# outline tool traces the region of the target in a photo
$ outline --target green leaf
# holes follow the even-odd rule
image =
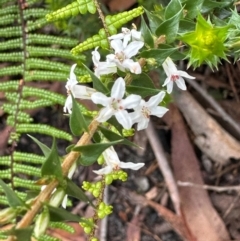
[[[35,138],[32,136],[28,134],[29,137],[39,146],[43,153],[46,158],[50,153],[51,151],[52,150],[48,147],[43,143],[39,141]]]
[[[141,87],[137,86],[130,85],[126,87],[126,90],[130,93],[139,95],[143,98],[145,98],[145,97],[154,95],[158,94],[160,90],[159,90],[155,88],[154,89],[152,88]]]
[[[158,36],[163,35],[165,35],[167,43],[170,43],[174,41],[177,35],[179,27],[179,23],[182,13],[183,8],[179,12],[172,17],[163,22],[158,28],[157,27],[156,33]]]
[[[79,106],[78,106],[77,102],[73,96],[71,94],[72,100],[72,112],[70,116],[70,128],[72,133],[76,136],[80,136],[83,132],[84,130],[87,131],[88,131],[88,127],[84,117]]]
[[[69,212],[64,209],[55,207],[48,205],[47,205],[49,212],[50,216],[50,220],[54,222],[68,221],[77,222],[84,221],[77,215],[75,215]]]
[[[151,78],[145,73],[142,73],[138,75],[133,75],[133,79],[131,83],[131,85],[150,88],[155,88],[154,84]]]
[[[140,56],[144,58],[153,58],[157,60],[158,65],[162,65],[162,64],[165,60],[168,57],[174,52],[178,49],[177,48],[173,48],[166,45],[159,45],[159,49],[153,49],[144,51],[140,53]]]
[[[46,159],[42,166],[41,171],[42,176],[46,176],[44,175],[50,176],[54,176],[59,180],[63,180],[63,176],[62,171],[60,159],[58,155],[56,144],[56,141],[54,137],[50,154],[49,155]]]
[[[92,79],[93,83],[93,88],[100,92],[104,94],[107,94],[109,91],[105,86],[100,80],[100,79],[96,77],[94,73],[85,65],[83,63],[83,65],[86,69],[90,75]]]
[[[75,184],[72,180],[68,179],[67,180],[67,186],[66,191],[65,189],[67,195],[77,198],[77,199],[88,203],[88,202],[92,204],[90,199],[86,196],[83,190]]]
[[[126,139],[120,135],[119,135],[112,131],[101,126],[99,126],[99,129],[102,133],[108,140],[113,142],[114,141],[121,141],[121,144],[125,144],[126,145],[138,147],[137,145]]]
[[[202,5],[204,1],[205,0],[199,0],[191,1],[193,0],[188,0],[184,2],[184,10],[187,10],[187,16],[186,14],[185,18],[189,18],[192,19],[196,17],[198,13],[202,10]]]
[[[159,16],[155,14],[145,9],[144,9],[149,21],[149,25],[152,32],[155,33],[155,32],[157,28],[162,22],[162,20],[158,17]]]
[[[171,0],[169,4],[167,6],[165,10],[165,18],[166,20],[171,18],[179,12],[182,8],[181,2],[178,0]]]
[[[20,241],[31,241],[32,231],[33,233],[33,228],[29,227],[27,228],[17,229],[13,229],[6,232],[7,233],[5,234],[12,235],[16,236],[17,239],[15,240]]]
[[[0,179],[0,185],[1,185],[6,196],[10,206],[11,207],[25,206],[24,202],[23,202],[11,188]]]
[[[109,147],[115,144],[118,144],[122,142],[122,140],[119,140],[117,141],[105,143],[98,143],[87,145],[77,147],[73,148],[73,151],[77,151],[82,153],[81,154],[80,164],[86,166],[92,165],[102,153],[105,150]]]
[[[144,39],[144,41],[149,47],[153,48],[154,46],[154,42],[152,34],[150,30],[146,24],[145,20],[144,19],[142,15],[141,18],[141,25],[140,30]]]

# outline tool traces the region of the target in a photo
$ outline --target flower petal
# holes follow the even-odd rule
[[[141,74],[142,70],[140,64],[137,62],[135,62],[131,59],[126,59],[122,62],[122,66],[125,68],[131,70],[129,71],[135,74]]]
[[[134,163],[130,162],[124,163],[125,162],[120,162],[119,168],[120,167],[124,169],[128,169],[137,170],[144,166],[146,164],[142,163]]]
[[[106,107],[104,108],[102,108],[99,113],[98,117],[95,119],[100,122],[104,122],[111,118],[112,116],[113,114],[114,116],[114,110],[112,108]]]
[[[161,86],[165,86],[170,82],[172,82],[171,78],[171,74],[170,76],[168,76],[165,80],[163,85]]]
[[[167,85],[167,92],[169,95],[172,91],[173,87],[173,81],[170,81]]]
[[[151,97],[146,104],[148,106],[146,107],[152,108],[158,106],[158,104],[162,101],[165,96],[165,92],[163,91],[160,92],[156,95]]]
[[[131,109],[136,107],[140,104],[141,100],[141,96],[133,94],[129,95],[126,99],[122,100],[122,102],[121,103],[123,108],[126,109]]]
[[[183,78],[179,76],[179,77],[180,78],[175,81],[177,85],[180,89],[185,90],[187,89],[185,82]]]
[[[131,31],[132,39],[135,40],[141,40],[141,32],[136,30],[137,29],[132,29]]]
[[[72,110],[72,99],[71,95],[68,95],[67,100],[66,98],[65,104],[63,108],[63,110],[66,114],[68,112],[70,115],[72,113],[71,108]]]
[[[91,95],[94,93],[96,93],[96,90],[92,88],[86,87],[88,86],[79,85],[75,85],[71,88],[71,92],[75,98],[84,99],[91,99]]]
[[[104,106],[106,106],[110,104],[111,100],[111,99],[112,98],[108,97],[102,93],[98,92],[94,93],[91,96],[91,100],[96,104],[100,104]]]
[[[133,124],[141,121],[142,115],[140,111],[135,111],[131,113],[129,113],[129,115],[132,120],[132,122]]]
[[[112,172],[113,169],[109,166],[107,166],[98,170],[93,170],[93,172],[99,175],[106,175]]]
[[[116,73],[117,71],[117,67],[116,63],[112,62],[99,62],[98,66],[94,69],[95,73],[96,76],[98,77],[102,75],[107,75],[112,73]]]
[[[100,55],[98,51],[97,52],[98,47],[97,46],[93,52],[92,50],[92,60],[94,64],[94,66],[98,66],[100,59]]]
[[[126,129],[130,129],[132,125],[132,121],[127,111],[125,110],[120,110],[116,112],[115,115],[116,118],[119,123]]]
[[[144,42],[140,41],[135,41],[131,42],[129,45],[128,44],[124,50],[124,55],[125,53],[126,58],[128,58],[128,59],[136,55],[143,46],[144,44]]]
[[[117,100],[123,99],[121,98],[124,96],[125,90],[125,82],[123,78],[119,77],[115,82],[113,86],[112,85],[111,93],[111,97]]]
[[[178,70],[178,75],[182,76],[183,77],[191,79],[195,79],[195,77],[194,76],[190,76],[187,72]]]
[[[119,166],[120,161],[118,155],[113,146],[112,146],[108,148],[102,153],[102,154],[105,160],[107,165],[112,167],[113,168],[117,166]]]
[[[123,42],[121,40],[117,39],[113,40],[112,40],[110,44],[113,49],[115,50],[115,54],[120,52],[123,51]]]
[[[151,115],[153,115],[159,117],[159,118],[163,116],[168,110],[167,108],[158,106],[152,109],[151,110]]]
[[[178,71],[175,64],[173,62],[171,58],[169,57],[164,61],[163,65],[162,65],[167,76],[169,76],[176,73]]]
[[[62,201],[62,206],[65,210],[66,209],[68,198],[68,197],[69,196],[65,195]]]
[[[150,119],[143,116],[142,117],[138,123],[137,128],[138,131],[148,128],[147,127]]]

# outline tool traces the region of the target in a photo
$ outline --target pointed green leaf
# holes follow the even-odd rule
[[[99,129],[102,133],[108,140],[113,142],[114,141],[121,141],[121,144],[130,145],[128,146],[133,146],[137,147],[137,145],[130,141],[124,138],[123,136],[119,135],[112,131],[104,127],[100,126],[99,125]]]
[[[144,39],[144,41],[149,47],[153,48],[154,46],[154,42],[152,34],[146,23],[144,18],[143,17],[142,15],[141,17],[141,25],[140,30]]]
[[[23,202],[11,188],[0,179],[0,185],[1,185],[6,196],[10,206],[13,207],[21,206],[25,206],[24,202]]]
[[[86,166],[92,165],[102,153],[104,150],[113,145],[116,144],[122,143],[123,140],[119,140],[117,141],[105,143],[99,143],[88,145],[81,146],[73,148],[74,151],[78,151],[82,153],[81,154],[80,164]]]
[[[29,227],[27,228],[17,229],[13,229],[6,232],[7,233],[5,234],[12,235],[16,236],[17,239],[15,240],[20,241],[31,241],[32,231],[33,233],[33,228]]]
[[[157,28],[162,22],[163,21],[159,18],[158,14],[155,14],[145,9],[144,9],[149,21],[149,25],[152,32],[155,33],[155,32]]]
[[[141,96],[142,98],[146,98],[145,97],[154,95],[158,94],[160,90],[151,88],[142,87],[130,85],[126,87],[126,90],[130,93],[136,94]]]
[[[94,73],[85,65],[83,63],[83,65],[86,69],[90,75],[92,79],[93,83],[93,85],[94,89],[95,89],[100,92],[105,94],[109,92],[109,91],[105,86],[100,80],[100,79],[96,77]]]
[[[63,180],[63,176],[62,171],[60,159],[58,155],[56,144],[56,141],[54,137],[50,154],[49,155],[46,159],[42,166],[41,171],[42,176],[48,175],[46,176],[54,176],[58,179],[61,180]]]
[[[179,23],[182,13],[183,8],[179,12],[169,19],[168,19],[161,24],[157,29],[156,31],[156,35],[160,36],[165,34],[167,43],[170,43],[174,41],[177,35],[179,27]]]
[[[51,151],[52,150],[48,147],[43,143],[39,141],[35,138],[32,136],[28,134],[29,137],[39,146],[43,153],[46,158],[50,153]]]
[[[133,81],[132,79],[131,85],[150,88],[155,88],[155,86],[151,78],[145,73],[142,73],[138,75],[134,75],[133,77]]]
[[[50,220],[54,222],[68,221],[79,222],[83,220],[77,215],[75,215],[69,212],[64,209],[55,207],[48,205],[47,205],[49,212],[50,216]]]
[[[175,15],[181,10],[182,6],[180,1],[178,0],[171,0],[169,4],[167,6],[165,10],[165,18],[166,20],[171,18]]]
[[[91,201],[86,195],[82,189],[75,184],[72,180],[68,179],[67,180],[67,186],[66,191],[65,189],[67,195],[77,198],[77,199],[82,201],[85,202],[93,204],[91,202]]]
[[[80,136],[83,132],[84,130],[87,131],[88,131],[88,127],[84,117],[81,111],[81,110],[78,105],[77,102],[73,96],[71,94],[72,100],[72,112],[70,116],[70,128],[72,133],[76,136]]]
[[[140,53],[140,56],[144,58],[152,58],[156,59],[157,63],[161,66],[166,59],[168,57],[177,50],[177,48],[173,48],[166,45],[159,45],[159,49],[153,49],[144,51]]]

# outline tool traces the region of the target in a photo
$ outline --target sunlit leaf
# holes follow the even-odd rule
[[[50,154],[51,150],[50,148],[46,146],[46,145],[35,138],[33,136],[29,135],[28,135],[40,148],[42,151],[45,157],[46,157]]]

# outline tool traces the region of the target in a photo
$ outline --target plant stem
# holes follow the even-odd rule
[[[39,194],[31,208],[25,215],[17,225],[17,229],[23,228],[29,226],[32,222],[37,213],[39,212],[45,202],[48,200],[52,193],[54,189],[58,186],[59,183],[56,179],[46,186],[46,188]],[[89,143],[93,135],[97,129],[99,124],[96,120],[93,120],[89,126],[89,132],[85,132],[78,142],[77,142],[76,146],[80,146],[85,145]],[[69,170],[81,153],[79,152],[71,151],[65,158],[62,165],[62,171],[64,176],[67,176]],[[8,239],[8,241],[13,241],[15,237],[11,236]]]

